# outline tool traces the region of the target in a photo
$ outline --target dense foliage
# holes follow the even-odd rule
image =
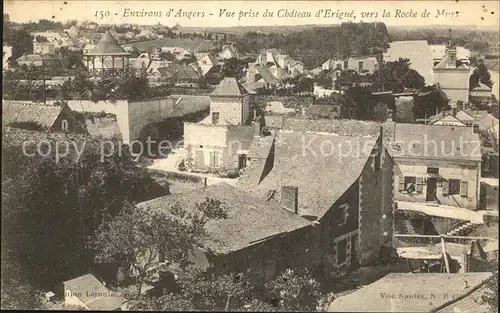
[[[312,312],[320,309],[323,304],[324,296],[320,290],[320,285],[306,270],[297,272],[288,270],[263,285],[255,285],[249,278],[242,274],[219,274],[192,269],[180,276],[178,280],[179,291],[174,293],[164,292],[162,296],[144,297],[139,297],[131,300],[131,310],[177,311],[195,310],[208,311],[257,311],[261,312],[304,311]]]
[[[260,53],[261,49],[279,48],[283,50],[283,53],[290,55],[294,58],[302,60],[307,67],[315,67],[321,64],[326,60],[334,56],[347,57],[352,54],[363,55],[379,52],[383,49],[387,47],[389,37],[385,23],[343,23],[339,26],[333,27],[319,27],[291,33],[286,35],[275,33],[265,34],[254,32],[249,32],[240,37],[235,40],[235,45],[241,53]]]
[[[26,278],[37,287],[52,288],[55,283],[81,273],[89,266],[92,257],[86,248],[86,237],[93,233],[104,217],[109,214],[113,216],[119,213],[124,203],[142,201],[169,193],[168,186],[159,186],[150,176],[146,169],[133,161],[127,149],[120,150],[118,145],[103,144],[97,139],[92,140],[80,136],[27,131],[12,129],[3,129],[3,133],[2,214],[3,227],[2,236],[2,244],[10,253],[8,258],[21,265]]]

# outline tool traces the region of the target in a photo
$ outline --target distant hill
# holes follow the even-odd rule
[[[339,27],[341,24],[321,25],[316,25],[289,25],[285,26],[281,25],[269,26],[245,26],[223,27],[182,27],[182,30],[187,33],[196,32],[196,33],[209,32],[218,32],[237,35],[242,35],[249,32],[256,32],[264,34],[279,33],[285,35],[295,32],[298,32],[315,28],[328,27]]]
[[[213,43],[211,41],[198,38],[163,38],[165,39],[153,40],[149,40],[136,42],[132,42],[124,43],[123,45],[136,47],[140,51],[152,52],[156,49],[167,45],[171,47],[178,47],[193,51],[197,50],[197,52],[207,52],[214,49]]]

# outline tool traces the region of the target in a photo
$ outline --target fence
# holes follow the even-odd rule
[[[441,235],[419,235],[397,234],[393,234],[393,243],[395,248],[402,247],[416,247],[420,246],[433,245],[437,244],[441,242]],[[481,246],[483,246],[490,241],[498,240],[497,239],[486,237],[477,237],[457,236],[453,236],[443,235],[445,242],[450,243],[465,244],[467,245],[474,241],[478,240]]]

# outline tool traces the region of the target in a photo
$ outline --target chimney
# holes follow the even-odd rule
[[[256,72],[256,63],[248,63],[247,81],[249,83],[254,83],[255,81],[255,77],[257,73]]]
[[[296,214],[298,214],[298,187],[294,186],[282,186],[281,193],[281,204],[282,206]]]
[[[261,137],[262,135],[262,130],[264,126],[264,118],[257,115],[257,111],[254,111],[254,118],[252,124],[253,122],[254,130],[254,138]]]

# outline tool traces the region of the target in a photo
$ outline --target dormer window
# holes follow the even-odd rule
[[[68,121],[65,119],[64,118],[61,122],[61,130],[66,131],[69,129],[68,125]]]

